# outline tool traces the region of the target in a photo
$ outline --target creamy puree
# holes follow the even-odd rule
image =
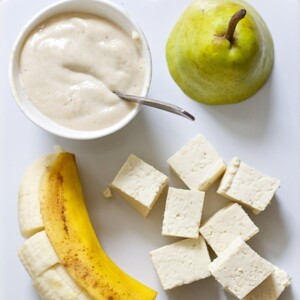
[[[80,130],[96,130],[110,127],[125,118],[136,106],[118,98],[112,91],[118,91],[130,94],[140,95],[145,79],[145,67],[140,51],[140,40],[136,37],[136,33],[131,36],[127,35],[122,29],[115,24],[105,19],[90,14],[70,13],[52,17],[41,24],[29,35],[22,49],[20,59],[20,76],[22,88],[30,101],[35,105],[37,109],[54,121],[69,128]]]

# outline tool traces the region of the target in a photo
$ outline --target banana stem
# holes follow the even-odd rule
[[[245,9],[241,9],[232,16],[230,20],[226,31],[224,35],[224,38],[228,40],[231,44],[233,41],[233,36],[237,25],[239,21],[243,19],[247,13]]]

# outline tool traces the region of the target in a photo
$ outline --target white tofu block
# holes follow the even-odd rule
[[[194,191],[174,188],[170,187],[167,196],[162,229],[162,235],[182,237],[191,238],[198,238],[199,234],[199,230],[202,213],[204,199],[205,193],[200,191]]]
[[[261,257],[253,250],[240,238],[236,238],[209,266],[209,269],[211,273],[219,283],[223,286],[225,290],[235,295],[238,299],[242,299],[267,278],[273,272],[273,267],[271,264]]]
[[[274,300],[278,299],[280,295],[281,295],[285,288],[289,286],[291,282],[289,275],[284,271],[273,265],[273,271],[269,277],[265,280],[257,287],[248,294],[243,300]]]
[[[243,162],[238,157],[234,157],[229,164],[218,189],[217,193],[233,201],[235,201],[253,210],[253,213],[257,214],[263,211],[270,202],[276,191],[280,186],[280,181],[274,178],[265,175]]]
[[[225,163],[211,144],[207,141],[203,135],[200,134],[190,141],[166,161],[183,182],[192,190],[206,191],[211,185],[214,182],[222,175],[226,168]]]
[[[198,239],[185,239],[175,243],[157,249],[150,252],[153,263],[163,287],[166,290],[170,289],[202,279],[210,276],[208,266],[211,261],[209,255],[206,244],[203,238],[200,235]]]
[[[136,156],[131,154],[119,171],[112,183],[112,187],[139,212],[145,217],[146,217],[168,183],[168,177]]]
[[[200,229],[201,234],[217,255],[220,255],[230,243],[239,237],[245,241],[249,240],[254,235],[259,232],[259,228],[255,225],[244,210],[238,203],[232,203],[227,205],[217,212],[211,217],[206,221]]]

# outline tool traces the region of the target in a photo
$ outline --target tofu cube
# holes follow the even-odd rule
[[[217,255],[220,255],[235,238],[239,237],[245,241],[249,240],[254,235],[259,232],[258,228],[252,221],[244,210],[238,203],[232,203],[227,205],[217,212],[204,223],[200,229],[201,234]]]
[[[111,186],[140,213],[145,217],[146,217],[164,189],[168,184],[168,177],[136,156],[131,154],[119,171],[113,181]]]
[[[209,255],[206,244],[203,238],[200,235],[198,239],[185,239],[152,251],[150,253],[153,263],[163,287],[166,290],[170,289],[202,279],[210,276],[208,266],[211,261]]]
[[[273,265],[273,271],[269,277],[265,280],[257,287],[248,294],[243,300],[275,300],[279,298],[279,297],[285,289],[285,288],[289,286],[291,282],[289,275],[284,271]]]
[[[219,283],[223,286],[225,290],[235,295],[238,299],[242,299],[260,284],[272,273],[273,269],[272,265],[260,256],[253,250],[240,238],[236,238],[209,266],[209,269],[211,273]]]
[[[225,163],[211,144],[207,141],[203,135],[199,134],[166,161],[183,182],[192,190],[206,191],[211,185],[214,182],[223,174],[226,168]]]
[[[243,162],[238,157],[234,157],[229,164],[218,189],[217,193],[231,200],[239,203],[251,209],[254,214],[258,214],[264,210],[270,202],[276,191],[280,186],[280,181],[274,178],[265,175]]]
[[[199,234],[199,230],[202,213],[204,199],[205,193],[201,191],[194,191],[174,188],[170,187],[167,196],[162,229],[162,235],[171,236],[183,237],[190,238],[198,238]]]

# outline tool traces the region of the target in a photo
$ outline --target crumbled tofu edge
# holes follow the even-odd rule
[[[102,195],[104,198],[109,199],[113,198],[112,190],[110,186],[108,186],[103,190]]]
[[[238,157],[234,157],[229,163],[225,172],[223,176],[220,184],[218,188],[217,193],[221,195],[226,197],[227,196],[226,194],[230,188],[234,179],[234,178],[237,173],[240,166],[241,161]]]

